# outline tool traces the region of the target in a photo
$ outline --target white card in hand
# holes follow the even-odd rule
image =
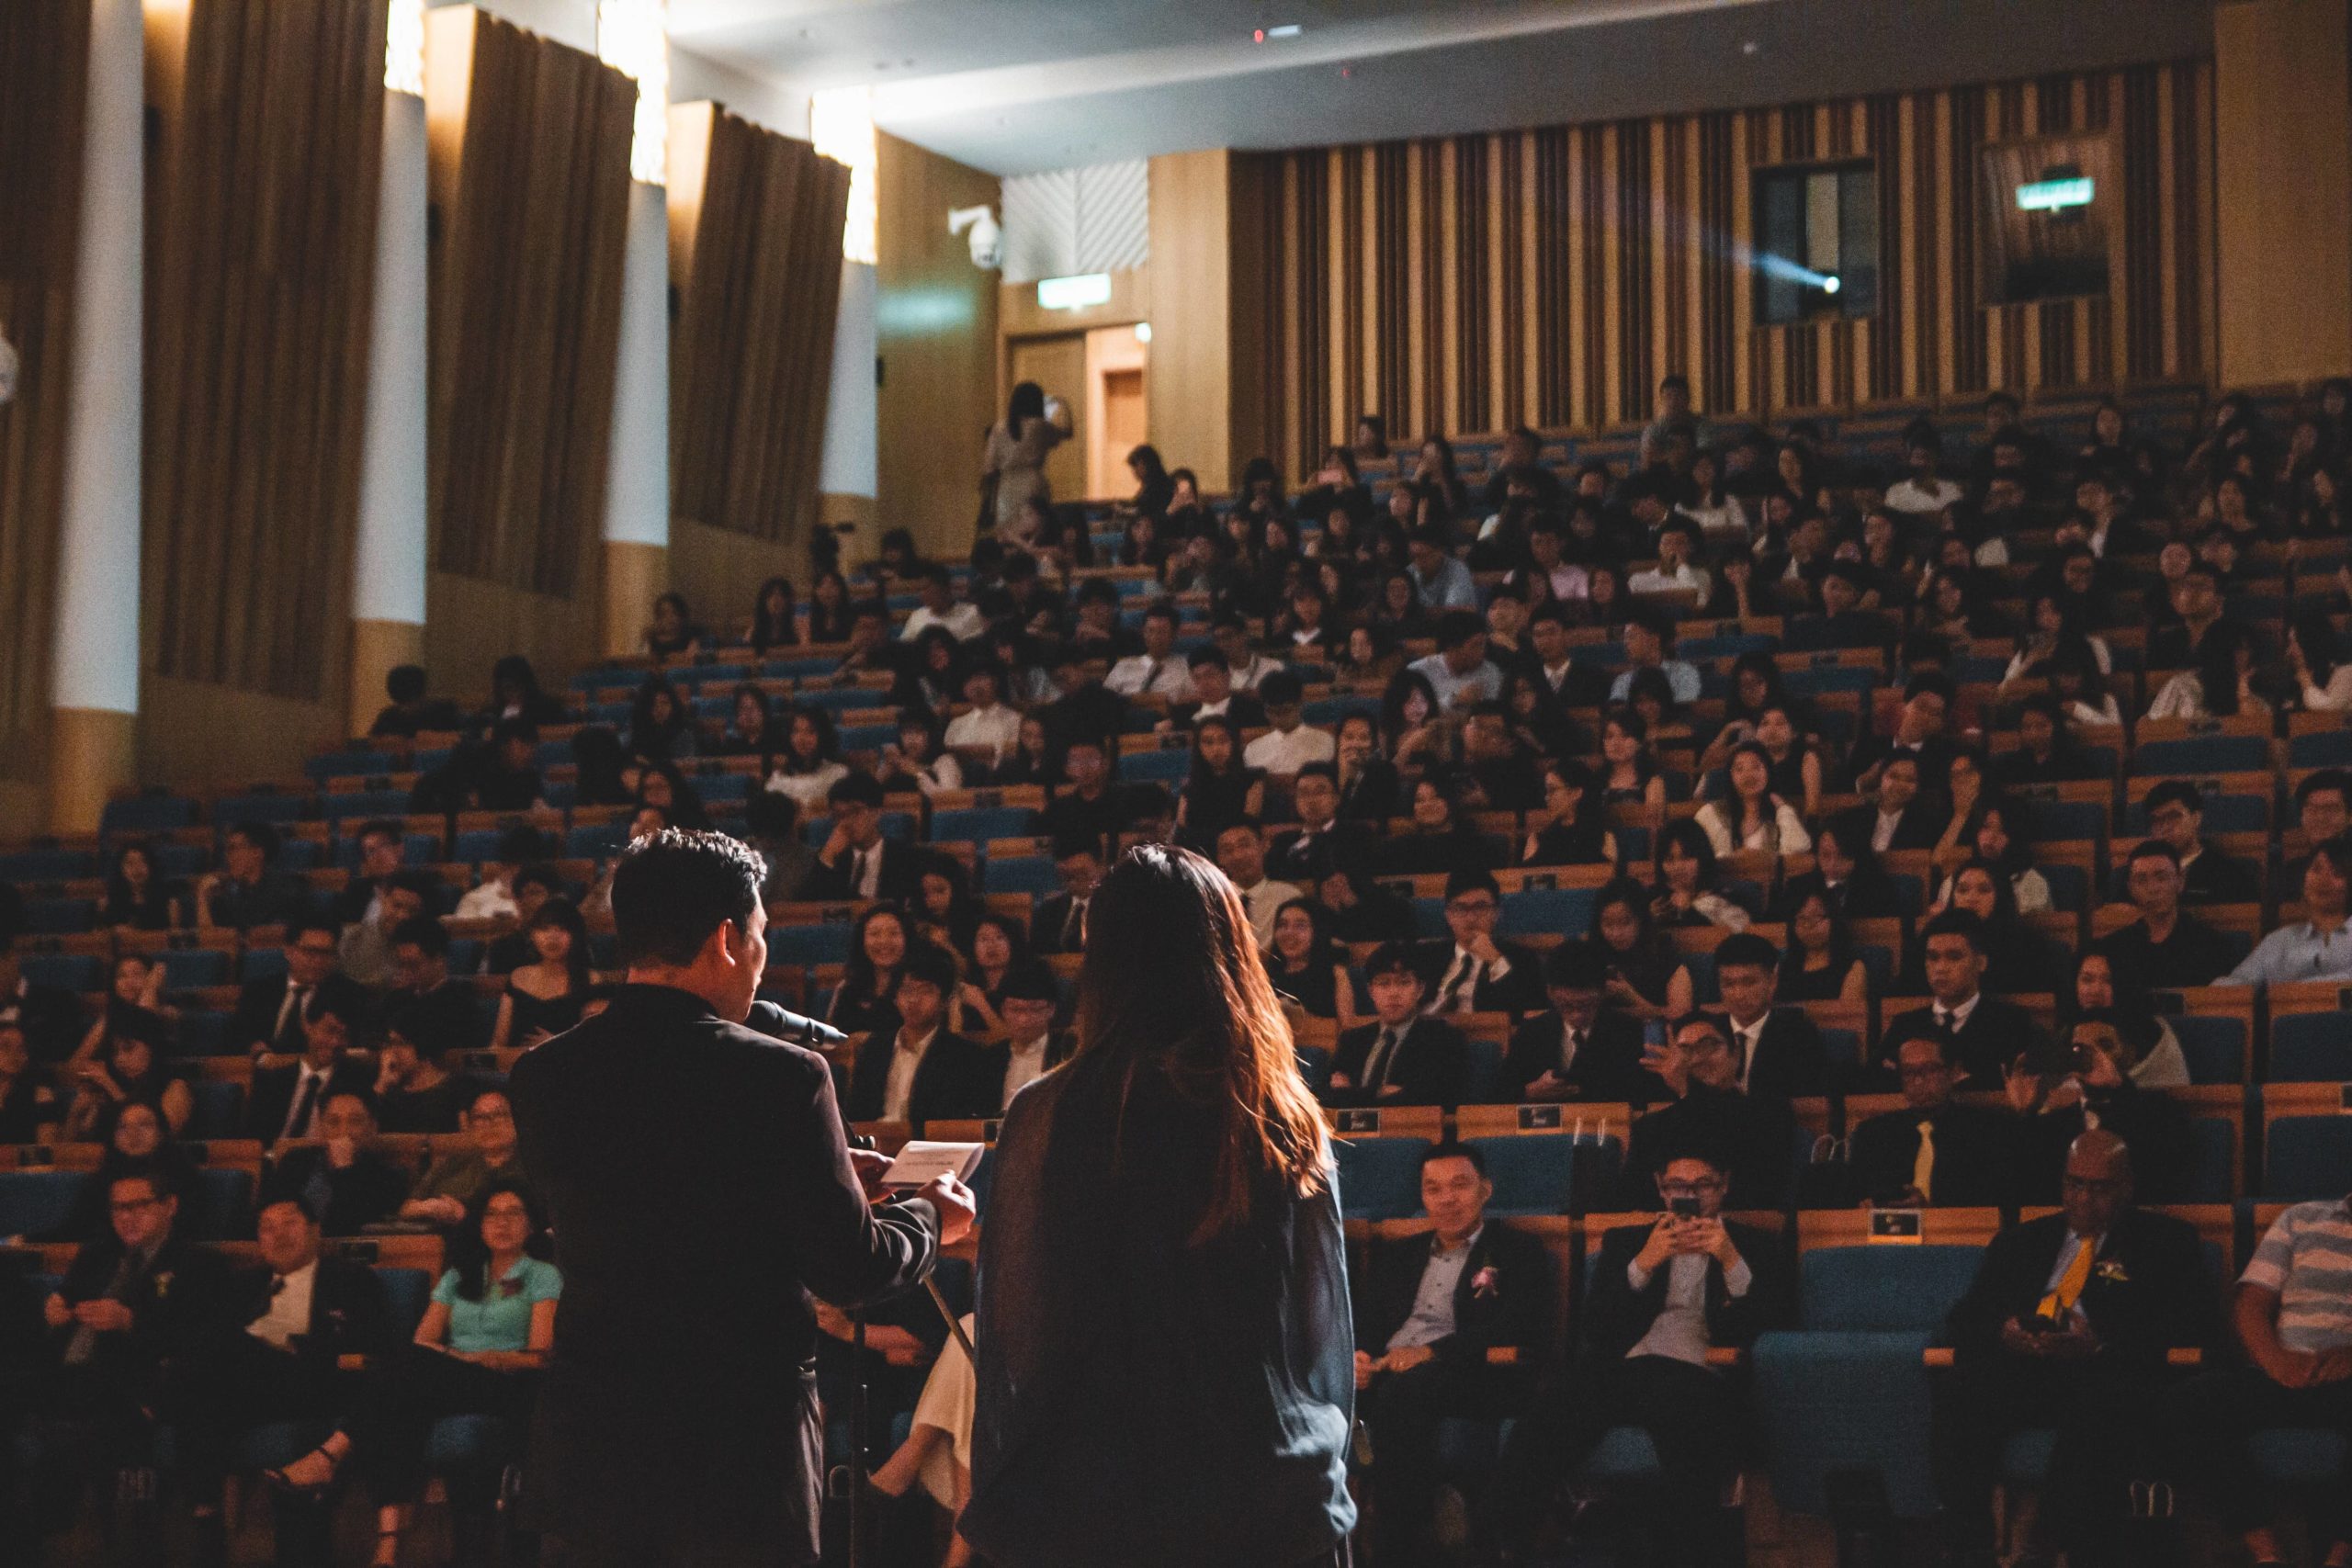
[[[922,1187],[939,1175],[950,1175],[967,1183],[986,1151],[986,1145],[911,1140],[900,1149],[878,1185],[888,1190],[910,1190]]]

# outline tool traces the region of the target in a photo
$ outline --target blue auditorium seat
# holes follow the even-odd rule
[[[1481,1152],[1495,1190],[1487,1213],[1500,1216],[1564,1214],[1569,1212],[1575,1172],[1577,1140],[1565,1134],[1519,1134],[1471,1138],[1464,1142]]]
[[[2266,1134],[2267,1146],[2263,1197],[2278,1201],[2301,1201],[2342,1196],[2346,1186],[2346,1172],[2352,1169],[2352,1117],[2335,1115],[2281,1117],[2268,1124]]]
[[[1118,778],[1128,783],[1154,782],[1180,787],[1189,774],[1193,763],[1190,748],[1181,746],[1149,750],[1125,752],[1118,759]]]
[[[244,1088],[237,1083],[224,1080],[189,1079],[193,1105],[186,1132],[188,1136],[204,1139],[232,1138],[239,1135],[243,1127]]]
[[[848,920],[826,920],[812,924],[771,925],[768,933],[770,959],[773,963],[808,966],[846,963],[849,957],[854,927]]]
[[[2352,1080],[2352,1016],[2332,1011],[2275,1016],[2271,1021],[2269,1059],[2267,1079],[2273,1082],[2341,1082]]]
[[[43,1169],[0,1172],[0,1237],[17,1236],[38,1239],[59,1231],[66,1223],[87,1174],[81,1172]]]
[[[965,841],[985,843],[995,840],[1023,837],[1034,831],[1035,813],[1029,807],[998,806],[944,809],[933,813],[931,838],[933,842]]]
[[[1047,896],[1060,891],[1060,880],[1054,861],[1043,856],[1020,856],[988,860],[984,864],[983,880],[985,891],[991,894],[1005,893]]]
[[[173,991],[187,991],[227,985],[232,976],[233,954],[221,949],[170,949],[157,955],[165,971],[165,989]]]
[[[232,1168],[204,1168],[197,1172],[195,1185],[186,1201],[192,1218],[192,1234],[200,1239],[211,1241],[248,1239],[254,1232],[254,1182],[250,1172]]]
[[[2225,1084],[2245,1082],[2246,1057],[2246,1025],[2244,1019],[2194,1015],[2170,1015],[2165,1020],[2178,1040],[2194,1084]]]
[[[1589,925],[1600,890],[1594,888],[1524,888],[1502,897],[1498,931],[1506,937],[1538,934],[1581,936]]]
[[[1429,1143],[1424,1139],[1406,1137],[1368,1137],[1334,1139],[1342,1211],[1346,1219],[1408,1219],[1419,1210],[1419,1166]]]
[[[96,991],[106,987],[107,961],[94,953],[28,953],[20,960],[22,976],[33,984],[53,986],[74,992]]]
[[[94,852],[38,843],[0,855],[0,880],[25,883],[74,880],[99,874],[98,856]]]

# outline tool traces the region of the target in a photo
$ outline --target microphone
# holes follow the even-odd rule
[[[837,1047],[848,1043],[848,1034],[820,1021],[790,1012],[769,1001],[759,999],[753,1002],[746,1022],[749,1027],[780,1040],[812,1049]]]

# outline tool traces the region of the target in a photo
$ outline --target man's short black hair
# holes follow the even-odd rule
[[[1605,990],[1611,964],[1606,955],[1589,943],[1571,942],[1549,950],[1544,961],[1544,983],[1547,987],[1575,990]]]
[[[1043,964],[1033,963],[1015,966],[999,986],[999,996],[1003,1000],[1016,999],[1060,1003],[1060,994],[1051,971]]]
[[[1172,604],[1163,600],[1155,602],[1146,608],[1142,618],[1147,622],[1156,619],[1165,620],[1173,625],[1181,620],[1178,609]]]
[[[1966,939],[1973,952],[1981,956],[1985,951],[1984,924],[1973,911],[1951,907],[1934,916],[1922,928],[1920,939],[1923,952],[1928,940],[1939,935],[1957,935]]]
[[[1675,637],[1674,622],[1656,606],[1648,604],[1637,604],[1628,614],[1625,624],[1629,627],[1637,626],[1657,637],[1663,647],[1671,647]]]
[[[1769,939],[1753,932],[1742,931],[1724,938],[1715,950],[1714,962],[1717,970],[1733,965],[1747,965],[1760,967],[1770,971],[1777,969],[1781,956]]]
[[[1557,600],[1546,599],[1544,603],[1533,609],[1528,618],[1531,630],[1535,625],[1547,622],[1556,623],[1565,627],[1568,625],[1569,618],[1566,609]]]
[[[1948,1066],[1956,1066],[1956,1043],[1949,1033],[1926,1018],[1890,1031],[1883,1043],[1883,1055],[1890,1063],[1899,1061],[1900,1047],[1914,1041],[1924,1041],[1935,1046],[1942,1062]]]
[[[1671,1022],[1668,1032],[1669,1040],[1678,1039],[1685,1031],[1694,1028],[1705,1028],[1714,1032],[1723,1043],[1729,1046],[1735,1036],[1727,1018],[1719,1013],[1707,1010],[1694,1010]]]
[[[1269,708],[1297,705],[1303,701],[1304,684],[1296,672],[1285,667],[1271,671],[1259,683],[1258,694],[1262,704]]]
[[[1080,606],[1095,604],[1107,604],[1115,607],[1121,600],[1117,586],[1107,579],[1092,578],[1081,583],[1075,596],[1075,603]]]
[[[390,671],[386,679],[386,693],[393,703],[402,705],[423,699],[428,689],[428,673],[421,665],[401,664]]]
[[[2181,863],[2179,852],[2170,844],[2155,838],[2142,840],[2132,849],[2126,858],[2126,864],[2147,859],[2160,858],[2168,861],[2177,871]]]
[[[1224,654],[1211,645],[1194,649],[1188,657],[1186,662],[1189,670],[1196,670],[1212,666],[1222,666],[1226,663]]]
[[[716,831],[668,829],[630,844],[621,854],[612,883],[611,900],[619,961],[625,967],[651,963],[682,965],[692,964],[713,932],[727,921],[747,928],[767,876],[765,859],[739,840]]]
[[[1690,389],[1690,384],[1687,376],[1679,372],[1670,372],[1662,378],[1658,385],[1658,390],[1662,392],[1673,389],[1679,389],[1688,392]]]
[[[388,838],[396,845],[405,847],[405,829],[401,822],[377,817],[365,822],[355,836],[361,842],[371,837]]]
[[[413,1047],[421,1061],[439,1062],[447,1043],[440,1026],[444,1021],[439,1009],[423,998],[412,997],[396,1000],[388,1011],[385,1021],[386,1035],[397,1035]]]
[[[2328,790],[2336,791],[2348,805],[2352,805],[2352,773],[2339,768],[2323,768],[2310,774],[2298,784],[2294,793],[2294,801],[2299,809],[2306,804],[2312,795]]]
[[[1453,541],[1451,533],[1445,525],[1436,523],[1428,523],[1418,527],[1410,534],[1410,542],[1415,545],[1425,546],[1442,554],[1450,554]]]
[[[1367,980],[1396,973],[1410,974],[1417,981],[1422,978],[1414,944],[1408,942],[1393,941],[1382,944],[1370,955],[1363,967]]]
[[[266,821],[240,821],[228,828],[226,834],[242,837],[263,855],[265,862],[276,859],[280,844],[280,836],[275,827]]]
[[[1446,610],[1440,617],[1435,629],[1436,641],[1442,649],[1456,649],[1487,632],[1486,621],[1478,613],[1465,609]]]
[[[921,575],[926,583],[953,587],[952,570],[943,561],[929,564]]]
[[[526,867],[517,872],[511,887],[517,892],[526,886],[535,886],[550,894],[560,892],[564,886],[560,874],[551,865],[541,863]]]
[[[1051,856],[1057,862],[1082,855],[1093,856],[1099,860],[1104,855],[1101,839],[1090,835],[1065,833],[1055,838],[1051,849]]]
[[[322,932],[340,942],[340,927],[333,920],[312,912],[306,912],[290,918],[286,923],[284,930],[283,946],[288,948],[298,945],[305,934],[313,931]]]
[[[958,976],[955,959],[949,953],[933,942],[919,941],[909,944],[901,965],[900,981],[910,979],[933,985],[945,1000],[956,990]]]
[[[2143,811],[2150,816],[2165,805],[2179,804],[2192,816],[2200,815],[2203,809],[2202,795],[2196,783],[2184,779],[2165,779],[2151,788],[2143,802]]]
[[[1309,778],[1319,778],[1331,783],[1336,789],[1339,784],[1338,769],[1336,763],[1326,761],[1312,761],[1301,765],[1294,779],[1294,795],[1298,783]]]
[[[1482,1179],[1487,1176],[1487,1165],[1483,1152],[1474,1145],[1450,1138],[1430,1145],[1424,1150],[1419,1168],[1425,1171],[1429,1165],[1442,1159],[1461,1158],[1467,1161]]]
[[[884,805],[885,793],[878,780],[867,773],[853,771],[835,782],[828,791],[829,803],[837,806],[845,804],[862,806],[878,809]]]
[[[413,944],[428,956],[447,955],[449,941],[447,931],[436,918],[427,915],[418,915],[401,921],[391,932],[390,944],[393,948]]]
[[[1464,893],[1482,891],[1490,894],[1499,901],[1501,895],[1498,883],[1491,873],[1481,867],[1460,868],[1449,873],[1444,886],[1443,897],[1448,903]]]

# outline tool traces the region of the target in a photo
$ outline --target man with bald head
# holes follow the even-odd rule
[[[2054,1428],[2057,1436],[2040,1511],[2042,1529],[2074,1565],[2105,1568],[2125,1562],[2120,1539],[2133,1482],[2162,1478],[2162,1463],[2152,1436],[2157,1404],[2171,1379],[2166,1351],[2212,1342],[2214,1295],[2197,1232],[2188,1223],[2135,1206],[2132,1154],[2120,1135],[2096,1128],[2077,1135],[2067,1152],[2060,1212],[2011,1227],[1988,1245],[1971,1289],[1952,1312],[1945,1331],[1955,1362],[1937,1385],[1931,1445],[1948,1546],[1958,1562],[1988,1565],[1996,1561],[1990,1501],[2003,1445],[2019,1429]]]

